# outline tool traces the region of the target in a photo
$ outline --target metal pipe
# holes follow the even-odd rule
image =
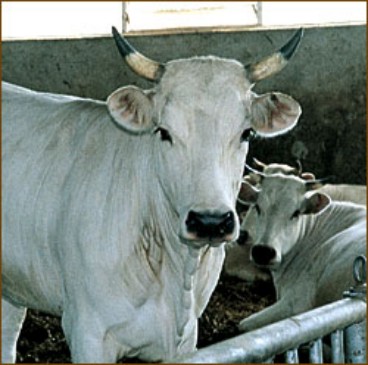
[[[296,348],[302,344],[324,336],[336,330],[364,320],[366,315],[366,303],[358,299],[346,298],[269,325],[264,327],[235,337],[168,361],[172,363],[236,363],[243,362],[253,363],[265,361],[276,354],[281,354],[290,349]]]
[[[323,362],[322,343],[322,339],[320,338],[313,341],[310,344],[309,355],[310,363],[317,364],[322,364]]]
[[[123,1],[122,4],[122,32],[124,35],[127,31],[127,5],[125,1]]]
[[[366,320],[356,324],[354,324],[348,327],[344,330],[344,334],[346,355],[345,359],[346,363],[359,363],[366,364]]]
[[[344,364],[344,358],[345,360],[344,354],[343,335],[343,331],[341,330],[337,330],[333,332],[332,332],[330,337],[331,339],[331,359],[332,363]]]
[[[259,1],[254,5],[252,6],[256,16],[257,20],[257,26],[262,26],[263,20],[263,16],[262,11],[263,13],[262,7],[262,3],[263,2]]]

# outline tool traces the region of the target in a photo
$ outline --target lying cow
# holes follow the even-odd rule
[[[248,282],[263,281],[263,282],[272,280],[268,269],[257,267],[250,259],[251,242],[246,232],[242,232],[239,239],[236,242],[226,245],[226,255],[224,265],[224,272],[231,276],[237,277]],[[318,188],[320,192],[326,193],[332,200],[353,202],[359,204],[366,205],[366,185],[330,184],[326,184],[316,183],[315,188]],[[300,164],[296,167],[278,163],[265,164],[257,159],[254,159],[255,164],[262,174],[267,175],[274,174],[279,172],[285,175],[294,175],[306,180],[316,179],[313,173],[306,172],[302,172]],[[251,172],[243,178],[253,185],[257,185],[261,179],[261,174]],[[239,200],[243,202],[246,188],[240,190],[239,196]],[[241,209],[244,217],[248,208],[242,204]]]
[[[366,185],[340,184],[325,184],[319,188],[319,191],[325,193],[330,196],[332,200],[339,201],[351,202],[362,205],[366,206],[367,202]]]
[[[250,260],[251,244],[247,232],[240,232],[240,235],[237,241],[229,243],[225,247],[225,257],[223,269],[224,273],[229,276],[235,277],[250,283],[257,282],[271,282],[272,278],[268,269],[258,267]]]
[[[320,189],[318,190],[327,194],[332,200],[352,202],[358,204],[366,205],[367,202],[366,185],[342,184],[323,184],[318,183],[315,187]],[[272,163],[267,165],[256,159],[254,159],[256,166],[262,173],[267,175],[279,172],[288,175],[295,175],[307,180],[311,180],[315,179],[314,174],[309,172],[302,172],[300,162],[297,167],[293,167],[286,164]],[[251,173],[245,178],[254,185],[259,181],[259,175]],[[240,199],[241,197],[241,191],[240,193]]]
[[[224,258],[224,243],[237,239],[240,225],[234,209],[242,178],[242,172],[248,148],[248,140],[252,130],[266,137],[282,134],[294,127],[301,112],[299,104],[290,97],[279,93],[270,93],[258,96],[251,90],[254,83],[268,77],[282,69],[296,49],[302,34],[301,30],[278,52],[246,67],[239,62],[210,56],[176,60],[164,64],[148,59],[136,51],[114,28],[113,33],[118,49],[130,67],[141,76],[157,83],[152,90],[145,91],[133,86],[123,87],[112,93],[106,102],[36,92],[5,83],[2,90],[3,213],[2,290],[2,362],[14,362],[16,342],[28,307],[61,316],[63,329],[70,348],[73,362],[94,363],[114,362],[123,357],[136,357],[148,361],[161,361],[195,350],[197,336],[197,319],[202,313],[217,282]],[[214,181],[209,190],[208,181]]]
[[[352,267],[354,258],[366,252],[366,208],[361,205],[343,202],[334,202],[325,194],[316,189],[316,180],[304,180],[296,176],[278,173],[261,176],[258,188],[245,181],[244,196],[248,202],[252,204],[240,228],[247,232],[252,244],[251,257],[254,262],[261,267],[270,269],[277,292],[277,303],[241,321],[239,327],[243,331],[249,331],[342,298],[343,291],[353,285]]]
[[[223,270],[227,275],[236,277],[249,282],[270,282],[272,279],[268,269],[257,267],[250,259],[251,243],[247,232],[243,231],[237,241],[226,245],[226,252]],[[270,174],[280,172],[286,175],[298,175],[300,171],[300,166],[294,167],[284,164],[274,163],[267,165],[254,158],[253,161],[263,174]],[[248,204],[244,201],[243,194],[246,194],[242,186],[238,198],[239,206],[237,210],[242,221],[246,215],[248,208]],[[244,177],[244,181],[245,181],[253,185],[259,184],[260,180],[260,174],[250,173]]]

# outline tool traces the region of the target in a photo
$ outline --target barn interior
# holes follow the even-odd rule
[[[293,96],[302,105],[302,115],[295,129],[282,137],[266,140],[257,140],[250,146],[249,162],[253,156],[266,163],[279,162],[295,165],[296,159],[300,159],[304,170],[314,172],[317,177],[334,176],[334,183],[365,184],[366,174],[366,25],[344,26],[306,27],[301,45],[287,68],[273,77],[256,84],[254,90],[258,93],[270,91],[279,91]],[[123,85],[136,85],[149,90],[153,84],[138,77],[122,62],[110,35],[104,37],[83,39],[51,40],[17,40],[4,42],[2,47],[2,66],[3,80],[36,90],[74,95],[105,100],[110,93]],[[283,44],[293,34],[291,29],[251,30],[244,31],[209,32],[199,33],[126,36],[136,49],[154,59],[164,62],[172,59],[211,54],[222,57],[235,59],[246,64],[271,53]]]
[[[276,75],[255,85],[254,89],[257,93],[279,91],[290,95],[300,103],[303,111],[298,124],[291,132],[274,139],[256,139],[251,142],[248,161],[255,157],[265,163],[278,162],[296,166],[296,160],[300,160],[304,171],[311,171],[319,178],[330,176],[332,183],[366,184],[366,24],[342,25],[306,25],[300,47],[287,67]],[[15,39],[2,41],[2,80],[36,90],[105,100],[110,93],[124,85],[135,85],[149,90],[153,84],[137,77],[123,62],[110,35],[106,34],[96,37],[61,39]],[[253,27],[244,29],[211,29],[181,32],[144,32],[126,36],[136,49],[153,59],[164,62],[172,59],[211,54],[222,57],[235,59],[246,64],[271,53],[286,42],[297,27],[284,27],[262,28]],[[236,324],[242,317],[268,305],[274,301],[274,292],[271,284],[251,284],[222,276],[208,309],[201,320],[200,347],[237,334]],[[18,355],[18,362],[69,362],[69,354],[59,327],[59,319],[31,311],[22,335]]]

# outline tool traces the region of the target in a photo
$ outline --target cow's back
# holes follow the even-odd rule
[[[104,103],[80,99],[72,97],[38,93],[8,84],[3,84],[2,105],[2,132],[3,246],[2,258],[3,268],[3,295],[16,303],[49,311],[59,313],[61,308],[62,284],[62,269],[59,261],[65,226],[60,224],[68,199],[67,185],[70,186],[70,175],[79,160],[92,160],[86,156],[91,153],[97,165],[98,148],[88,138],[92,131],[99,129],[102,135],[105,128],[100,119],[108,118]]]
[[[355,223],[339,232],[327,242],[321,242],[321,246],[326,245],[326,248],[322,247],[320,251],[325,260],[319,262],[322,266],[321,275],[317,282],[318,290],[316,298],[316,306],[322,305],[332,301],[341,299],[345,291],[355,284],[353,273],[353,265],[354,261],[357,256],[366,254],[366,220],[365,209],[357,208],[357,217],[362,216]]]
[[[366,185],[355,185],[341,184],[337,185],[327,184],[318,190],[329,195],[333,200],[340,201],[352,202],[356,204],[366,205],[367,200],[366,191]]]
[[[300,239],[295,247],[283,264],[283,269],[275,276],[282,296],[289,296],[304,305],[310,301],[310,308],[320,306],[341,299],[344,291],[348,290],[354,283],[352,268],[354,259],[358,256],[366,253],[366,208],[360,205],[340,202],[333,202],[324,212],[315,216],[306,216],[304,230],[305,235]]]

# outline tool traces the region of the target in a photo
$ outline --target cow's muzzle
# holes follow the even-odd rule
[[[184,238],[188,241],[208,241],[209,244],[214,244],[234,240],[236,224],[234,213],[231,211],[224,213],[220,213],[198,212],[190,210],[185,221],[186,234]]]
[[[251,250],[251,258],[253,262],[257,265],[261,267],[266,267],[271,268],[278,265],[279,263],[277,252],[273,247],[257,244],[259,245],[254,245]]]

